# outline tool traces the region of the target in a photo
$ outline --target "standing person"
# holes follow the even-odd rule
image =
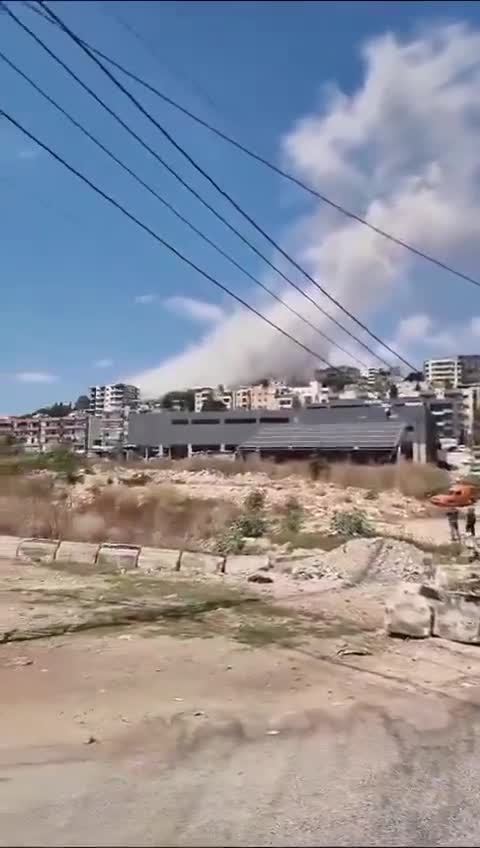
[[[458,524],[459,515],[457,507],[451,506],[447,511],[447,518],[450,530],[451,542],[460,542],[459,523]]]
[[[476,515],[474,506],[470,506],[467,511],[466,518],[466,533],[475,538]]]

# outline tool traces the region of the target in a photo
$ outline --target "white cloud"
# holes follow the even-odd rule
[[[219,305],[187,297],[175,296],[165,300],[164,304],[167,308],[183,317],[206,323],[214,323],[222,320],[225,316],[224,310]]]
[[[283,140],[282,149],[290,170],[320,187],[323,192],[378,226],[453,264],[467,253],[473,268],[480,258],[480,233],[478,141],[480,125],[480,32],[459,24],[433,28],[414,40],[402,42],[390,33],[363,46],[364,81],[349,95],[332,85],[325,89],[322,105],[316,112],[303,117]],[[414,261],[423,272],[429,269],[400,247],[319,202],[293,228],[297,256],[312,275],[353,312],[372,325],[374,313],[407,288]],[[148,394],[156,394],[178,385],[227,383],[253,379],[267,373],[297,372],[313,365],[313,359],[243,309],[238,309],[180,354],[154,368],[130,378]],[[335,360],[346,360],[280,306],[262,298],[257,303],[266,314],[318,352]],[[292,306],[349,348],[351,343],[290,288],[281,294]],[[423,330],[433,346],[449,345],[457,328],[432,327],[426,323]],[[403,327],[403,345],[412,345],[404,333],[421,336],[422,324],[419,318]],[[357,332],[357,328],[322,298],[322,305]],[[438,286],[446,280],[438,271]],[[314,289],[309,291],[316,299],[321,295]]]
[[[137,304],[145,305],[150,304],[156,301],[157,297],[155,294],[149,294],[137,295],[133,301]]]
[[[94,362],[94,367],[104,369],[102,368],[107,368],[112,367],[114,363],[113,359],[107,358],[102,358],[104,359],[99,359]]]
[[[17,154],[17,158],[23,160],[33,160],[37,158],[40,154],[40,148],[21,148]]]
[[[34,372],[19,372],[14,375],[14,379],[20,382],[27,383],[52,383],[58,381],[59,376],[44,372]]]

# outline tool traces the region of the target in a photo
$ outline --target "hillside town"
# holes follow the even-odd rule
[[[403,375],[399,369],[370,368],[364,372],[349,366],[317,370],[308,383],[295,380],[266,378],[257,384],[232,387],[204,386],[170,392],[158,399],[142,399],[138,387],[122,383],[93,386],[74,403],[61,403],[22,415],[4,415],[0,417],[0,436],[16,450],[43,453],[61,445],[75,452],[101,456],[138,454],[145,458],[157,457],[182,458],[196,453],[233,454],[246,447],[257,452],[262,450],[262,438],[258,444],[250,442],[255,434],[261,436],[262,427],[279,435],[274,446],[277,460],[285,452],[298,450],[284,425],[312,427],[319,436],[331,426],[362,430],[376,422],[377,426],[398,421],[410,432],[415,431],[418,450],[402,451],[407,458],[420,461],[460,463],[463,469],[475,470],[474,451],[480,440],[480,354],[426,360],[422,371]],[[354,454],[351,445],[362,437],[358,435],[353,439],[346,438],[345,449],[334,441],[324,446],[332,459],[361,457],[361,444]],[[391,461],[391,452],[400,445],[396,434],[395,440],[381,445],[381,454],[364,456],[362,460]],[[304,446],[307,453],[322,452],[322,443],[315,439]]]

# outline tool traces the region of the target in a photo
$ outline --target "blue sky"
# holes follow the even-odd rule
[[[75,398],[90,385],[145,372],[196,344],[223,312],[232,309],[227,299],[119,215],[4,122],[0,124],[0,241],[2,296],[0,413],[22,412],[48,402]],[[151,2],[72,2],[52,2],[52,6],[75,31],[202,115],[271,159],[280,161],[283,142],[299,120],[316,111],[324,84],[333,80],[348,96],[359,88],[364,72],[360,46],[389,31],[407,41],[432,26],[459,20],[480,27],[480,7],[477,3]],[[0,61],[1,105],[159,232],[236,291],[253,300],[252,285],[189,232]],[[198,204],[5,15],[0,15],[0,48],[143,177],[257,275],[264,275],[259,262]],[[275,236],[295,245],[297,223],[317,214],[307,197],[151,97],[140,92],[141,99],[212,174]],[[422,334],[437,338],[446,319],[455,326],[480,313],[479,292],[451,278],[442,280],[442,307],[438,299],[439,274],[419,263],[406,272],[408,296],[395,294],[368,322],[400,345],[406,341],[396,319],[398,312],[406,320],[424,318]],[[214,194],[71,41],[15,2],[10,7],[196,187],[217,204]],[[150,41],[157,60],[111,16],[119,13]],[[464,270],[474,272],[476,264],[467,244],[459,255],[455,244],[452,255]],[[351,194],[339,178],[336,184],[343,200]],[[197,301],[210,303],[202,313]],[[261,324],[250,332],[263,334]],[[255,235],[254,242],[270,253]],[[404,301],[414,297],[413,309]]]

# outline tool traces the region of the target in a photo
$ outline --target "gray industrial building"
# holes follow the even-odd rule
[[[427,406],[420,400],[396,400],[388,404],[345,401],[298,410],[273,411],[265,410],[242,410],[198,413],[165,411],[130,414],[128,424],[128,448],[146,457],[154,456],[180,458],[202,453],[239,453],[244,455],[253,451],[282,460],[293,453],[304,456],[316,455],[331,459],[357,459],[361,461],[393,461],[401,455],[418,462],[436,461],[437,435],[434,418]]]

